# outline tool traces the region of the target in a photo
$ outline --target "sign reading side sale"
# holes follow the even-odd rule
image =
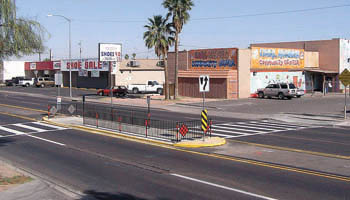
[[[122,46],[121,44],[113,43],[99,43],[99,61],[108,61],[121,62],[122,60]]]

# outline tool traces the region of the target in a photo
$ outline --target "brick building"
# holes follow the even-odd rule
[[[178,70],[179,94],[181,96],[196,97],[202,97],[202,93],[199,92],[199,75],[209,75],[210,79],[210,91],[204,95],[209,98],[215,98],[232,99],[249,97],[250,55],[250,50],[246,49],[244,50],[240,50],[236,48],[220,48],[218,49],[205,49],[185,51],[179,52],[178,62],[179,64]],[[175,62],[175,52],[168,52],[169,81],[174,84]]]

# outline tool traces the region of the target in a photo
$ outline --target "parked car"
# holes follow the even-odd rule
[[[117,96],[122,97],[126,96],[128,93],[128,89],[124,86],[114,86],[112,90],[113,96]],[[107,89],[101,89],[97,91],[97,95],[102,96],[109,96],[111,92],[110,88],[105,88]]]
[[[269,84],[266,88],[260,89],[257,90],[258,97],[261,98],[267,97],[269,98],[273,97],[277,97],[280,99],[284,99],[285,97],[289,99],[290,99],[297,96],[297,89],[293,83],[278,83],[276,84]]]
[[[5,80],[6,86],[15,86],[19,84],[19,81],[24,79],[24,77],[20,76],[16,77],[13,77],[13,78],[9,80]]]
[[[138,93],[155,93],[162,94],[163,92],[163,86],[161,85],[156,81],[148,81],[147,84],[132,84],[127,86],[127,89],[133,93],[135,94]]]
[[[18,85],[25,87],[33,86],[34,84],[34,79],[36,78],[31,78],[33,79],[26,79],[20,80]]]
[[[53,78],[47,77],[40,77],[36,79],[35,80],[35,86],[45,88],[43,87],[50,86],[55,86],[55,82]]]
[[[299,98],[302,96],[304,96],[305,93],[304,90],[298,88],[297,91],[296,97]]]

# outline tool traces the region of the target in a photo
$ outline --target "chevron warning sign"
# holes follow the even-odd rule
[[[201,128],[203,132],[207,132],[208,128],[208,114],[207,109],[204,109],[201,113]]]

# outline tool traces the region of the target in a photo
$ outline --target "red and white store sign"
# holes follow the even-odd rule
[[[98,62],[98,59],[74,59],[70,60],[62,60],[61,63],[61,71],[71,71],[78,71],[82,70],[93,71],[109,71],[110,67],[109,66],[109,62]]]

